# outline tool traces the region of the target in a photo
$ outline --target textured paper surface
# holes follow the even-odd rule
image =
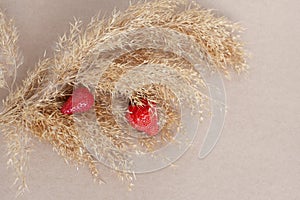
[[[234,77],[232,81],[225,81],[229,108],[222,136],[214,151],[205,160],[198,160],[198,155],[200,140],[172,167],[153,173],[138,176],[134,190],[130,192],[109,170],[103,167],[102,175],[108,184],[99,186],[94,184],[87,168],[82,168],[78,171],[73,167],[65,164],[63,160],[46,144],[34,142],[34,151],[31,155],[28,183],[31,191],[19,199],[126,199],[207,199],[211,200],[230,199],[270,199],[275,200],[300,199],[300,105],[300,71],[299,67],[300,59],[300,24],[300,5],[298,1],[292,0],[287,3],[281,0],[247,1],[236,1],[232,0],[216,1],[201,0],[203,7],[216,9],[218,14],[227,16],[234,21],[240,21],[247,29],[243,37],[247,44],[247,48],[252,54],[249,63],[251,69],[248,76]],[[102,0],[54,0],[50,1],[40,0],[1,0],[0,7],[5,10],[7,15],[14,18],[20,33],[20,46],[25,58],[23,72],[32,67],[43,55],[46,49],[49,56],[59,35],[67,31],[70,22],[74,16],[87,22],[89,18],[100,11],[108,14],[116,7],[122,9],[127,8],[127,1],[121,0],[106,1]],[[1,199],[13,199],[16,189],[9,186],[13,181],[12,172],[6,169],[5,145],[0,134],[0,191]],[[19,81],[25,77],[25,73],[20,73]]]

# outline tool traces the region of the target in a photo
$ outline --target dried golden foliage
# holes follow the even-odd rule
[[[18,33],[13,21],[14,20],[8,19],[0,9],[0,92],[4,92],[4,90],[11,92],[13,91],[17,75],[17,70],[22,64],[23,60],[17,44],[18,40]],[[0,133],[3,133],[7,144],[7,153],[9,158],[7,164],[15,170],[16,176],[15,184],[19,185],[18,186],[18,194],[23,193],[27,188],[25,175],[27,170],[30,148],[29,149],[30,138],[27,131],[24,127],[9,123],[0,123]],[[0,111],[1,118],[5,118],[4,111]]]
[[[96,164],[102,158],[111,167],[120,172],[121,177],[131,182],[134,178],[134,172],[131,171],[130,152],[151,152],[174,140],[174,136],[181,125],[180,118],[180,106],[186,105],[192,108],[195,112],[207,109],[206,86],[199,70],[199,66],[213,71],[218,70],[228,76],[231,69],[239,73],[246,70],[246,63],[242,43],[237,38],[240,28],[223,17],[217,17],[210,11],[202,8],[197,4],[182,0],[157,0],[150,2],[139,2],[132,5],[124,12],[114,12],[111,18],[107,19],[92,18],[91,22],[85,27],[77,20],[71,25],[70,32],[59,39],[53,58],[46,58],[37,64],[36,68],[28,74],[28,78],[23,82],[23,86],[10,93],[4,103],[4,110],[0,116],[0,129],[8,138],[10,162],[16,169],[17,177],[22,180],[22,188],[26,187],[24,173],[28,152],[27,139],[29,135],[50,143],[58,154],[75,164],[87,164],[90,168],[93,175],[97,180],[101,180]],[[143,137],[136,131],[129,127],[125,117],[126,109],[129,102],[140,103],[140,98],[146,98],[159,105],[161,134],[155,137]],[[94,109],[90,112],[81,115],[65,116],[60,111],[61,106],[72,93],[74,86],[83,85],[93,91],[96,99]],[[5,21],[0,25],[4,38],[1,44],[7,53],[2,54],[14,59],[13,66],[18,66],[18,53],[14,42],[17,37],[13,31],[4,32],[9,23]],[[13,35],[14,40],[6,40],[5,33]],[[17,131],[11,127],[18,127]],[[142,137],[131,137],[137,135]]]
[[[5,89],[11,90],[14,84],[16,77],[17,70],[22,63],[22,58],[17,45],[18,35],[16,28],[13,23],[13,20],[9,19],[8,20],[0,9],[0,89],[3,88],[7,88]],[[9,78],[13,78],[10,81]]]

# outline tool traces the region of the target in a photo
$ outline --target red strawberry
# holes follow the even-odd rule
[[[128,107],[128,111],[129,111],[126,115],[126,119],[127,119],[131,126],[139,131],[144,131],[147,135],[152,136],[157,135],[159,130],[158,121],[158,117],[155,103],[149,103],[146,99],[142,99],[142,101],[143,105],[129,105]]]
[[[83,87],[79,87],[74,90],[73,93],[64,104],[61,109],[62,114],[66,114],[70,115],[74,113],[79,113],[88,111],[93,105],[94,103],[94,98],[93,96],[87,88]]]

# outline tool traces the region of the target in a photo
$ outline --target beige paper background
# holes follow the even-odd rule
[[[235,21],[240,21],[247,29],[243,37],[252,56],[249,62],[251,69],[248,76],[234,77],[232,81],[225,81],[229,108],[222,136],[214,151],[204,160],[197,160],[200,141],[192,148],[172,167],[154,173],[138,175],[133,192],[128,192],[126,187],[107,169],[103,167],[102,176],[108,183],[100,186],[93,183],[91,176],[86,168],[82,168],[78,171],[73,167],[65,164],[63,160],[46,144],[34,141],[34,151],[31,155],[28,183],[31,191],[19,199],[41,200],[82,199],[152,199],[207,199],[211,200],[238,199],[252,199],[293,200],[300,199],[300,86],[300,24],[300,3],[295,0],[286,1],[282,0],[241,1],[231,0],[216,1],[202,0],[202,5],[207,8],[217,9],[217,13],[224,15]],[[125,9],[128,3],[123,0],[103,1],[105,0],[0,0],[0,7],[6,10],[7,15],[14,18],[20,33],[20,45],[25,58],[25,68],[31,68],[44,53],[45,49],[50,56],[57,37],[67,31],[69,23],[74,16],[87,22],[90,17],[101,11],[109,13],[115,8]],[[10,187],[13,179],[11,170],[6,170],[5,145],[0,135],[0,199],[14,199],[15,189]],[[24,77],[23,73],[20,78]]]

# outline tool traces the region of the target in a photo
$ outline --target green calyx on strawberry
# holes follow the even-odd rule
[[[94,103],[94,97],[88,89],[84,87],[77,87],[73,92],[72,96],[70,96],[64,104],[61,109],[61,113],[64,114],[70,115],[76,113],[81,113],[90,110]]]
[[[141,101],[142,105],[138,105],[130,104],[128,107],[128,113],[126,114],[126,118],[132,127],[138,130],[139,131],[145,132],[146,134],[150,136],[154,136],[158,134],[159,130],[157,110],[156,108],[156,104],[149,101],[145,99],[141,99]]]

